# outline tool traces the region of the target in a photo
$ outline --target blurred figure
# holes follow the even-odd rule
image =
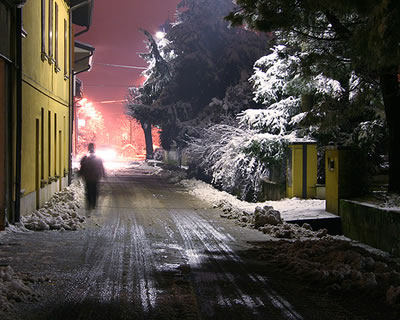
[[[105,172],[102,159],[95,156],[95,146],[93,143],[89,143],[88,147],[89,155],[85,155],[80,162],[80,175],[85,181],[86,194],[87,208],[90,210],[96,208],[97,199],[98,195],[98,184],[100,179],[105,176]]]

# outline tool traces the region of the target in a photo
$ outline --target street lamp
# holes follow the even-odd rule
[[[157,31],[155,35],[158,40],[160,40],[164,38],[166,34],[165,32],[161,31]]]

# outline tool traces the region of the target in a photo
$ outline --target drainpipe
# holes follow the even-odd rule
[[[73,111],[74,111],[73,93],[74,87],[73,83],[72,64],[72,52],[73,48],[72,27],[72,12],[70,9],[69,18],[69,60],[69,104],[69,138],[70,136],[68,147],[69,156],[68,159],[68,185],[70,185],[72,181],[72,135],[74,115]]]
[[[22,5],[16,8],[16,76],[17,80],[16,87],[16,156],[16,165],[15,188],[15,209],[14,222],[20,222],[20,210],[21,188],[21,165],[22,137],[22,30]]]
[[[82,34],[87,32],[87,30],[88,32],[90,27],[88,26],[83,30],[82,30],[74,35],[76,37]]]
[[[73,38],[88,31],[89,27],[79,32],[73,36],[72,33],[72,15],[75,10],[87,5],[91,4],[92,0],[87,0],[76,5],[70,8],[69,19],[69,80],[70,87],[69,100],[69,106],[70,104],[69,113],[69,130],[70,134],[69,145],[69,156],[68,163],[69,167],[68,178],[68,185],[70,185],[72,181],[72,163],[73,143],[72,138],[73,126],[75,115],[75,111],[74,94],[73,90],[75,86],[74,79],[73,66],[72,58],[74,45]]]

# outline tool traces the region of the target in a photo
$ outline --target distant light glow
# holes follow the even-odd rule
[[[103,159],[105,161],[109,161],[114,160],[117,156],[117,154],[115,150],[111,149],[99,149],[101,150],[96,150],[96,155]]]
[[[157,31],[155,35],[157,39],[163,39],[166,34],[167,33],[165,33],[161,31]]]
[[[82,127],[86,125],[86,120],[84,119],[78,119],[78,127]]]

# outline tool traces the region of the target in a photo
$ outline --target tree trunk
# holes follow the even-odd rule
[[[312,109],[313,105],[314,96],[311,94],[302,94],[301,97],[301,108],[302,112],[308,112]]]
[[[145,137],[146,149],[146,159],[153,159],[153,149],[152,134],[151,129],[152,127],[150,123],[146,122],[141,122],[141,125],[144,132]]]
[[[384,71],[380,77],[380,87],[384,102],[386,118],[389,134],[389,192],[400,193],[400,127],[399,123],[400,115],[400,99],[398,77],[397,72],[398,68],[397,66]]]

